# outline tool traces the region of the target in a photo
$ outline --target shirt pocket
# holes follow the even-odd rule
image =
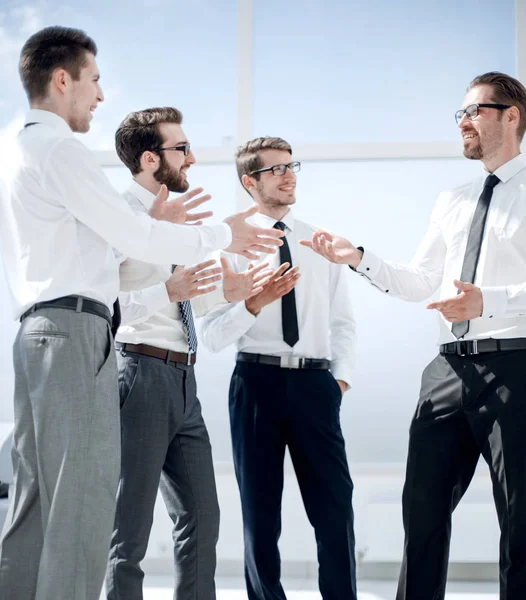
[[[520,242],[525,239],[526,229],[526,196],[520,193],[508,206],[504,206],[499,210],[495,216],[493,229],[496,236],[502,242]]]

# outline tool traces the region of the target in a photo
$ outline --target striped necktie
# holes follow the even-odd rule
[[[191,352],[195,354],[197,350],[198,341],[194,323],[191,304],[191,300],[186,300],[184,301],[178,302],[179,309],[183,326],[187,335],[189,348]],[[174,271],[177,265],[172,265],[172,272]]]

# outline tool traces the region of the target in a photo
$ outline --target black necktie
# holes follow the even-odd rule
[[[282,321],[283,339],[289,346],[293,347],[299,340],[299,331],[296,306],[294,287],[290,292],[283,296],[281,300],[282,308]],[[279,247],[281,264],[288,262],[292,268],[292,262],[290,250],[286,237],[282,237],[283,245]],[[278,221],[273,227],[285,231],[285,226],[284,222]]]
[[[470,228],[464,260],[460,277],[460,281],[464,282],[473,283],[475,279],[476,271],[480,253],[486,220],[494,188],[500,181],[500,180],[495,174],[490,174],[485,181],[483,190],[478,201]],[[458,339],[464,336],[469,330],[469,320],[453,323],[452,328],[452,332]]]

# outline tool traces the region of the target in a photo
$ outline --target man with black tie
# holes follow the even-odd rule
[[[265,234],[244,222],[248,213],[230,216],[223,225],[192,227],[170,224],[175,212],[180,215],[180,205],[166,200],[166,187],[162,188],[149,214],[137,216],[110,184],[93,153],[73,134],[87,132],[96,107],[103,99],[96,59],[96,43],[79,29],[47,27],[30,37],[22,48],[18,70],[32,109],[12,151],[18,161],[6,177],[7,194],[0,204],[0,237],[7,281],[13,301],[13,317],[22,321],[14,346],[15,389],[14,406],[15,423],[13,441],[14,490],[0,545],[0,598],[23,600],[43,599],[98,600],[102,586],[115,511],[115,498],[120,466],[120,430],[116,364],[112,334],[118,325],[112,314],[119,287],[118,263],[113,248],[130,257],[154,263],[199,261],[207,252],[232,247],[243,254],[279,243],[272,229]]]
[[[198,345],[193,316],[203,315],[217,305],[232,301],[242,301],[260,290],[266,276],[262,265],[237,274],[224,265],[222,286],[217,286],[222,268],[215,268],[212,260],[190,267],[151,264],[128,258],[120,264],[122,323],[117,336],[119,383],[121,406],[121,473],[117,499],[116,518],[107,572],[106,587],[108,600],[142,600],[143,572],[140,565],[147,548],[159,486],[173,525],[175,579],[174,600],[213,600],[215,596],[216,545],[219,529],[219,511],[209,436],[201,411],[194,371]],[[120,125],[116,133],[117,154],[134,178],[123,197],[137,214],[148,213],[163,183],[172,192],[180,193],[188,191],[187,171],[196,161],[182,127],[182,112],[170,106],[131,112]],[[199,189],[180,196],[181,206],[194,207],[208,197],[194,199]],[[194,219],[207,217],[209,213],[193,214]]]
[[[526,370],[526,193],[526,160],[520,153],[520,143],[526,129],[526,89],[519,81],[503,73],[490,72],[471,81],[462,107],[455,115],[462,137],[465,157],[482,162],[486,173],[467,184],[439,195],[427,233],[409,266],[383,261],[367,249],[357,248],[345,239],[320,231],[303,243],[334,263],[347,264],[386,294],[412,301],[425,300],[441,286],[441,299],[427,306],[440,312],[439,354],[423,372],[420,396],[410,430],[406,478],[403,496],[403,513],[406,536],[397,600],[442,600],[445,593],[452,512],[467,489],[481,454],[489,465],[501,533],[500,556],[500,596],[502,600],[523,600],[526,596]]]
[[[245,575],[249,600],[285,600],[285,593],[280,582],[280,561],[278,545],[281,529],[281,506],[285,449],[289,449],[308,517],[314,529],[318,550],[320,591],[324,600],[356,600],[355,566],[352,497],[353,486],[349,472],[339,417],[342,395],[350,385],[355,353],[355,326],[344,272],[340,265],[331,265],[298,244],[298,240],[314,232],[313,227],[297,219],[290,208],[295,202],[296,173],[300,170],[300,163],[293,160],[291,146],[282,139],[269,137],[252,140],[237,150],[236,165],[241,183],[260,207],[254,223],[285,230],[284,244],[271,262],[272,267],[282,265],[260,293],[244,301],[220,307],[203,318],[203,342],[209,349],[217,352],[234,342],[239,350],[231,383],[229,400],[234,462],[242,502],[245,548]],[[246,261],[228,254],[230,266],[236,273],[245,269]]]

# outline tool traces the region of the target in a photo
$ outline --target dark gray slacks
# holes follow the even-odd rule
[[[210,442],[197,396],[194,370],[191,366],[167,364],[160,360],[132,353],[118,354],[122,449],[121,475],[117,497],[117,508],[106,581],[108,600],[138,600],[143,598],[142,587],[144,575],[140,564],[145,555],[153,519],[153,514],[157,491],[159,487],[173,524],[175,579],[174,599],[179,600],[215,600],[215,586],[216,547],[219,527],[219,511]]]
[[[403,496],[403,514],[406,537],[397,600],[443,600],[445,593],[451,526],[451,514],[468,488],[480,456],[487,462],[493,486],[493,493],[501,530],[500,551],[500,600],[522,600],[526,595],[526,448],[526,351],[488,353],[474,356],[439,356],[424,370],[419,402],[411,425],[406,477]]]
[[[115,510],[115,497],[119,475],[120,457],[119,407],[115,353],[109,325],[103,318],[90,314],[55,308],[37,310],[23,321],[14,344],[15,392],[14,402],[15,420],[13,456],[14,476],[14,491],[0,546],[0,598],[13,600],[99,600],[104,577]]]

